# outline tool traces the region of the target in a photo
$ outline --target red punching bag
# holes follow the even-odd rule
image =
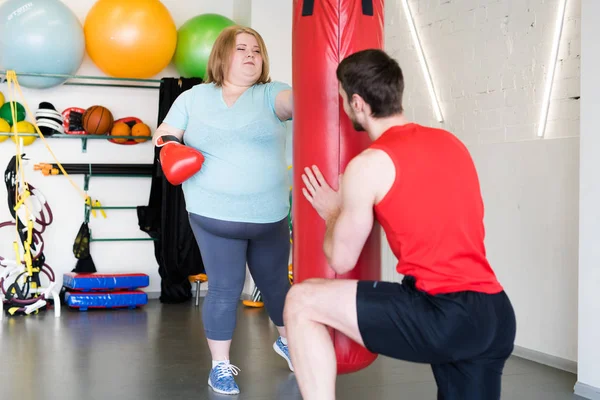
[[[354,52],[370,48],[383,49],[384,0],[294,0],[293,23],[293,78],[294,100],[293,137],[294,188],[304,187],[301,177],[304,167],[317,165],[330,185],[337,190],[338,178],[350,160],[368,146],[370,142],[366,132],[356,132],[343,109],[343,104],[339,95],[336,69],[340,61]],[[311,278],[380,280],[380,230],[378,224],[374,227],[355,268],[345,275],[337,275],[328,265],[322,249],[325,230],[324,222],[304,197],[301,190],[293,190],[293,213],[294,229],[293,252],[294,283]],[[339,332],[332,331],[337,358],[337,369],[339,374],[355,372],[368,366],[378,357]]]

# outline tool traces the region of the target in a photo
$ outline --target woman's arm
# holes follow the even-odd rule
[[[277,94],[275,101],[275,112],[279,119],[283,121],[286,121],[292,118],[293,114],[293,93],[291,89],[287,89],[289,90],[284,90]]]
[[[156,147],[156,142],[159,137],[166,135],[172,135],[176,137],[181,141],[182,141],[184,130],[173,127],[163,122],[156,130],[153,135],[153,143]]]
[[[172,135],[182,141],[185,129],[187,126],[191,111],[191,105],[193,93],[191,88],[180,94],[175,100],[171,106],[167,114],[164,118],[162,123],[158,127],[154,133],[153,138],[153,143],[156,147],[156,142],[159,137],[167,135]]]

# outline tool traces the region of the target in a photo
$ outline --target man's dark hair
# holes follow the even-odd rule
[[[397,62],[383,51],[378,49],[369,49],[356,52],[342,60],[337,69],[337,77],[340,82],[350,101],[354,94],[360,95],[371,108],[373,117],[380,118],[398,114],[403,111],[402,100],[404,85],[402,70]]]

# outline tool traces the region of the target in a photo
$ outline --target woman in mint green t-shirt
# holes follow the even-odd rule
[[[212,355],[212,368],[208,382],[216,392],[228,394],[240,393],[232,375],[237,375],[237,367],[229,363],[229,350],[236,321],[236,311],[244,285],[247,265],[264,299],[266,308],[280,335],[273,345],[274,350],[287,361],[289,368],[293,370],[288,350],[283,318],[284,300],[289,289],[288,270],[290,236],[287,220],[289,209],[289,184],[285,151],[286,131],[284,121],[292,118],[292,91],[288,84],[270,81],[268,55],[263,39],[252,29],[237,26],[224,29],[214,44],[208,65],[206,82],[195,86],[178,97],[154,136],[173,135],[202,153],[205,159],[200,171],[182,184],[190,222],[200,249],[209,281],[209,288],[202,309],[204,329]]]

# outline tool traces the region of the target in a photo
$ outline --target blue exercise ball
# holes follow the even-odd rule
[[[65,82],[68,78],[56,77],[41,77],[21,76],[22,73],[33,73],[71,75],[75,74],[83,62],[85,51],[85,41],[83,27],[76,15],[61,0],[5,0],[0,6],[0,66],[2,70],[15,70],[19,84],[24,87],[42,89],[57,86]]]

